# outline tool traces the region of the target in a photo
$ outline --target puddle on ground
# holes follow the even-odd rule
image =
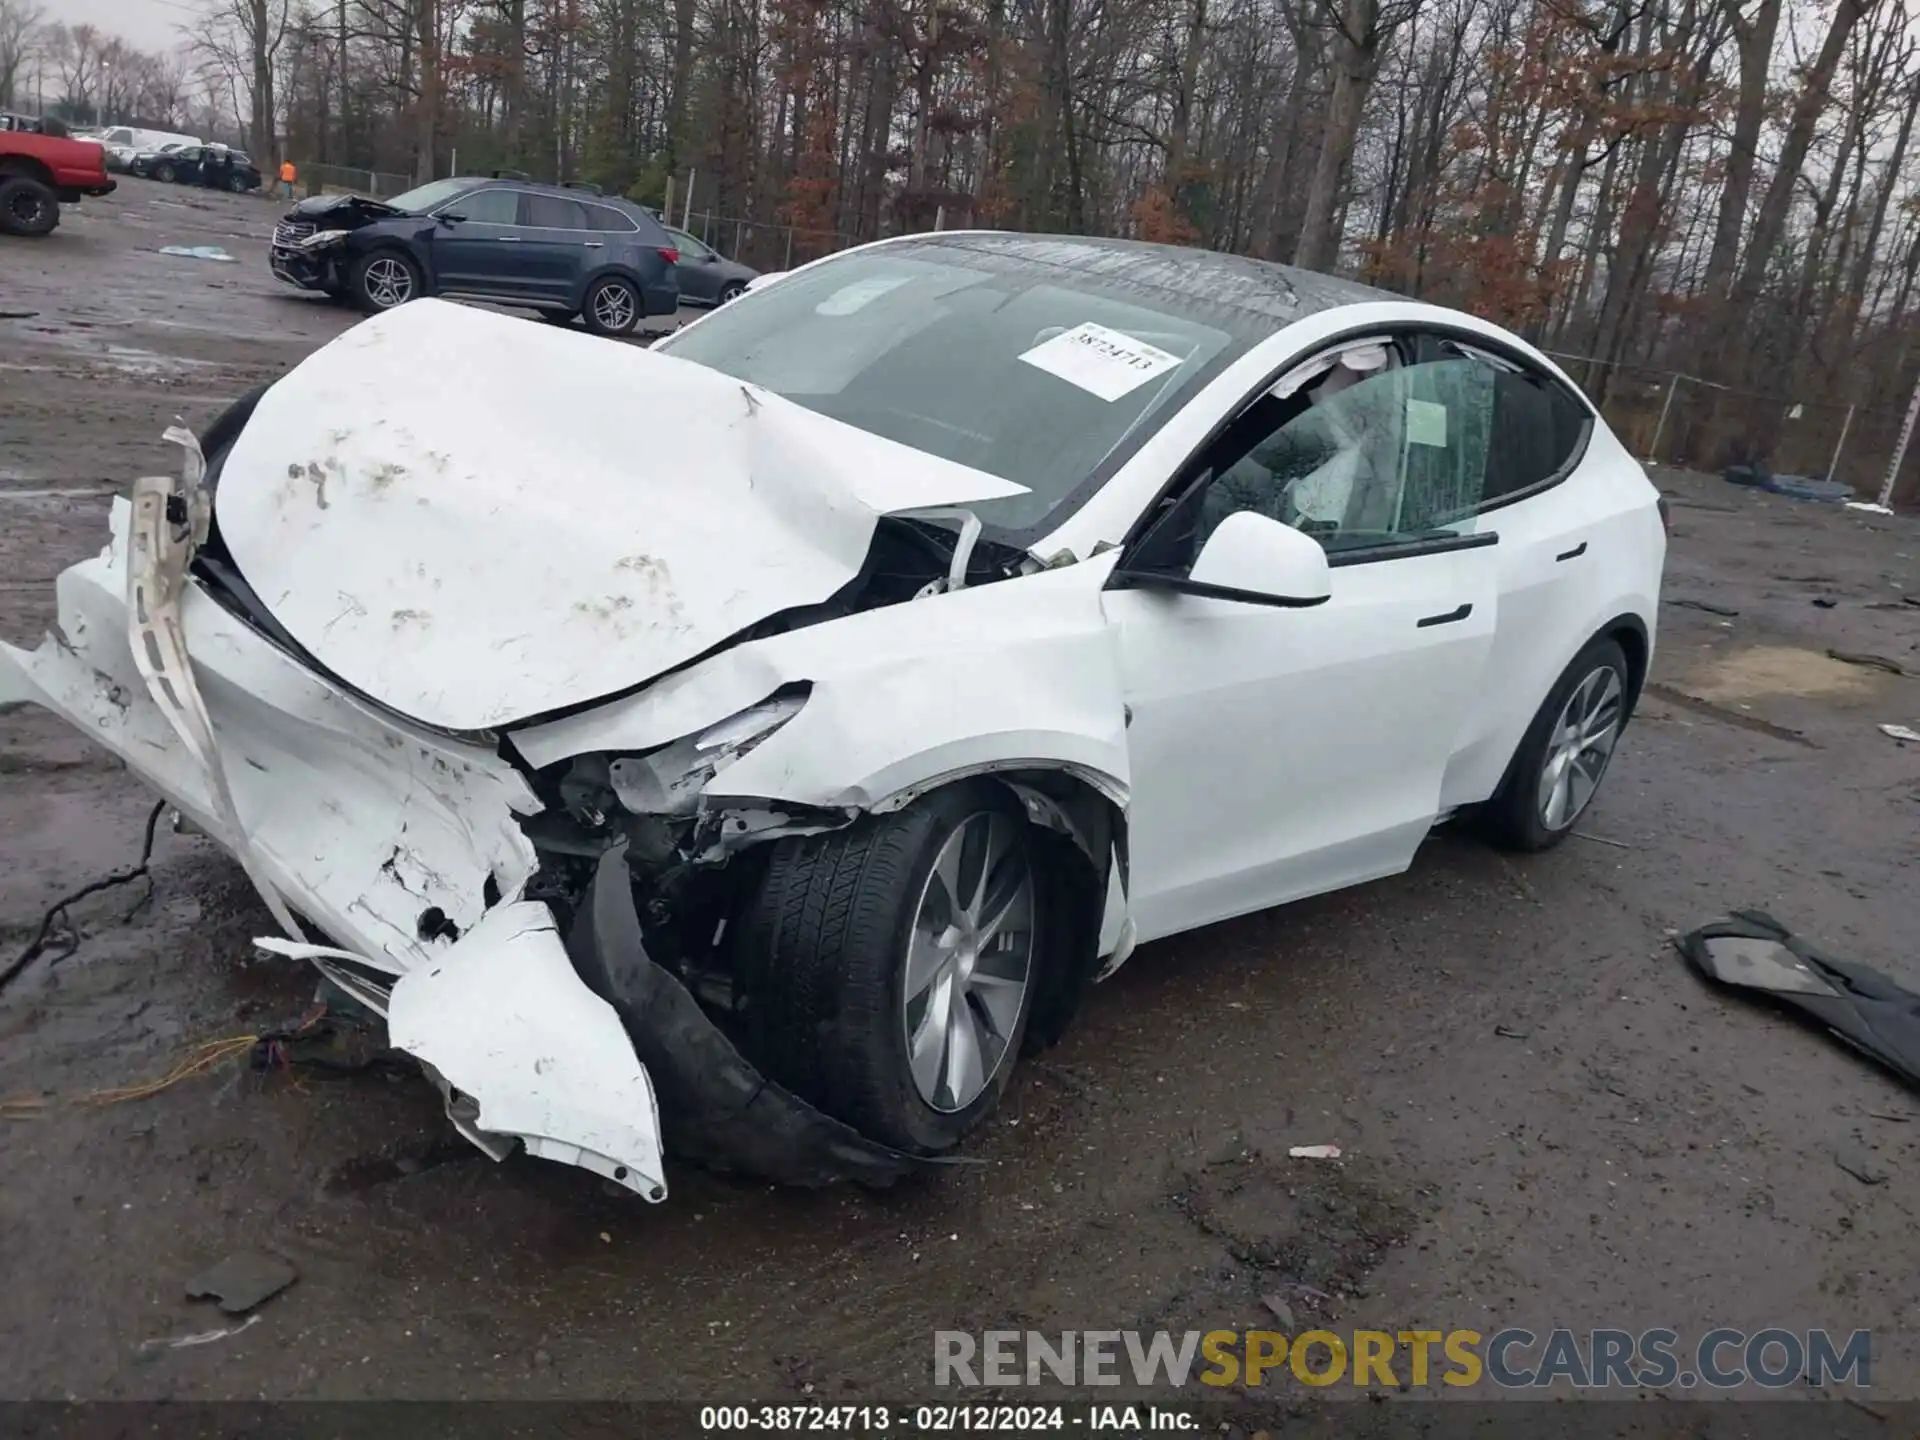
[[[1743,649],[1711,663],[1685,683],[1684,691],[1705,700],[1725,704],[1771,696],[1836,697],[1864,695],[1876,688],[1881,672],[1841,662],[1818,652],[1790,646],[1760,646]]]

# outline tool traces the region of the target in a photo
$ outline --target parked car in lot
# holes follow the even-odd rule
[[[98,137],[106,149],[109,168],[125,172],[139,154],[199,145],[203,143],[199,137],[177,132],[169,132],[126,126],[105,127]]]
[[[597,335],[625,335],[648,316],[671,315],[678,306],[677,249],[657,220],[636,205],[587,187],[545,185],[507,177],[439,179],[385,201],[350,195],[310,197],[289,210],[275,229],[268,258],[273,274],[289,284],[354,301],[374,314],[427,296],[460,296],[534,308],[556,322],[578,318]]]
[[[675,268],[682,304],[710,306],[726,303],[744,292],[760,272],[733,260],[684,230],[667,225],[666,232],[680,254]]]
[[[195,185],[241,193],[258,189],[263,177],[248,155],[222,145],[199,145],[170,143],[161,149],[136,155],[128,165],[129,173],[163,182]]]
[[[58,226],[60,204],[78,204],[84,197],[105,196],[116,189],[116,182],[106,173],[103,147],[93,141],[70,138],[58,123],[0,111],[0,234],[29,237],[45,236]]]
[[[1651,662],[1666,535],[1659,494],[1589,401],[1542,352],[1485,320],[1318,275],[1207,252],[1083,238],[952,232],[887,240],[805,265],[641,350],[428,300],[361,323],[191,438],[180,480],[137,480],[103,551],[60,576],[58,636],[31,654],[0,645],[0,689],[60,712],[239,858],[282,931],[263,946],[305,960],[387,1021],[392,1045],[419,1057],[461,1131],[497,1158],[518,1144],[662,1199],[665,1150],[793,1182],[887,1178],[958,1145],[994,1108],[1019,1055],[1060,1035],[1086,990],[1144,941],[1405,870],[1433,826],[1459,815],[1523,852],[1560,843],[1594,801]],[[373,223],[438,246],[444,202],[474,214],[479,182],[457,182]]]

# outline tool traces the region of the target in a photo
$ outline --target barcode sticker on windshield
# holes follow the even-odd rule
[[[1117,401],[1143,384],[1182,364],[1179,357],[1119,331],[1089,321],[1051,337],[1018,356],[1021,361],[1047,372],[1109,402]]]

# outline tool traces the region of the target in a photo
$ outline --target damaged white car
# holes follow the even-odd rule
[[[663,1198],[663,1152],[797,1183],[886,1179],[955,1147],[993,1108],[1021,1051],[1057,1037],[1088,985],[1142,941],[1406,869],[1431,826],[1468,806],[1508,844],[1540,849],[1568,833],[1599,784],[1649,665],[1666,534],[1657,492],[1577,389],[1542,354],[1488,323],[1338,281],[1220,255],[1090,240],[949,232],[880,243],[801,267],[647,351],[430,300],[364,322],[192,437],[179,480],[138,480],[102,553],[59,577],[59,631],[32,654],[0,646],[0,696],[45,704],[97,739],[240,859],[284,933],[266,946],[310,961],[386,1024],[445,1093],[453,1123],[496,1157],[518,1145]]]

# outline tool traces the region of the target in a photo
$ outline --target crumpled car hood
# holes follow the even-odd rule
[[[214,513],[227,552],[279,625],[331,674],[395,712],[446,731],[482,731],[562,710],[637,686],[783,610],[823,602],[859,574],[880,515],[1020,494],[1023,487],[865,433],[685,360],[449,303],[423,300],[363,323],[308,358],[264,395],[221,468]]]

